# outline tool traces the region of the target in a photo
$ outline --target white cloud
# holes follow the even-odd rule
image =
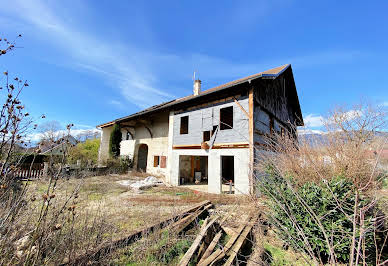
[[[33,1],[15,0],[6,4],[7,8],[0,11],[8,17],[33,29],[34,35],[47,43],[53,42],[55,46],[61,49],[64,55],[68,60],[67,65],[78,70],[86,70],[99,75],[111,88],[119,90],[125,101],[130,102],[142,108],[177,97],[167,91],[174,85],[168,88],[160,86],[163,82],[189,80],[194,70],[198,70],[200,77],[203,81],[204,89],[207,89],[206,80],[218,80],[223,79],[227,81],[254,73],[289,62],[300,67],[310,66],[316,62],[320,64],[329,64],[352,60],[354,56],[360,54],[356,51],[324,51],[317,54],[306,55],[287,58],[281,58],[261,64],[253,63],[237,63],[233,61],[201,54],[189,53],[180,55],[150,51],[135,46],[131,43],[105,39],[103,35],[92,34],[90,30],[81,30],[82,21],[77,20],[76,12],[65,12],[59,2],[53,2]],[[184,97],[190,91],[190,87],[181,90]],[[120,109],[120,105],[107,101],[108,104],[112,104]]]
[[[156,88],[153,82],[155,79],[149,71],[147,58],[143,57],[144,52],[133,47],[129,44],[122,45],[78,30],[76,23],[69,23],[73,18],[61,19],[60,14],[51,7],[40,1],[19,1],[15,0],[5,12],[10,11],[9,14],[24,22],[29,26],[34,28],[34,32],[43,39],[47,39],[50,35],[49,41],[54,42],[56,46],[61,48],[65,54],[71,57],[71,66],[82,67],[87,70],[92,71],[104,77],[111,87],[118,88],[126,99],[136,105],[143,107],[158,103],[174,97],[175,96]],[[146,59],[144,61],[138,58]]]
[[[305,127],[310,128],[322,127],[324,124],[324,120],[323,116],[314,114],[309,114],[303,118],[305,125]]]

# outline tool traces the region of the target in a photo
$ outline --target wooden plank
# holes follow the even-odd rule
[[[247,224],[248,220],[249,222],[249,217],[247,217],[237,230],[235,235],[232,236],[227,243],[223,249],[218,249],[202,262],[203,263],[197,264],[201,266],[212,265],[216,263],[220,260],[223,259],[226,254],[235,242],[241,233],[244,229]]]
[[[249,176],[249,190],[251,195],[255,194],[254,193],[253,171],[254,157],[254,135],[253,137],[254,131],[254,91],[252,87],[249,91],[248,97],[249,113],[249,134],[250,152],[249,165],[250,169]]]
[[[202,255],[204,251],[206,243],[205,242],[207,241],[202,241],[202,243],[198,251],[198,256],[196,257],[200,258]],[[209,221],[209,217],[207,217],[204,221],[203,226],[202,224],[201,228],[205,227],[208,223]]]
[[[179,263],[180,266],[185,266],[189,264],[195,252],[198,248],[200,244],[210,228],[210,227],[214,225],[218,218],[218,216],[211,221],[203,228],[202,228],[200,232],[197,236],[193,243],[189,249],[185,254]]]
[[[202,262],[210,256],[218,242],[222,235],[222,230],[215,235],[215,236],[202,256],[198,264],[202,263]]]
[[[194,178],[194,156],[191,156],[191,177]]]
[[[199,209],[194,213],[188,216],[177,222],[178,224],[174,225],[172,226],[178,229],[175,230],[176,233],[180,233],[182,231],[194,221],[197,217],[201,215],[210,208],[212,207],[212,203],[208,205],[204,206],[203,210],[202,208]]]
[[[223,143],[221,144],[214,144],[212,148],[213,149],[225,149],[242,148],[250,148],[250,144],[248,143]],[[189,145],[181,145],[177,146],[173,146],[174,151],[175,150],[180,149],[201,149],[201,145],[195,145],[197,146]]]
[[[248,235],[251,231],[255,223],[256,219],[252,219],[250,223],[246,226],[244,230],[236,242],[227,254],[229,257],[227,261],[224,265],[231,266],[235,260],[240,249],[247,238]]]
[[[166,227],[170,224],[174,222],[178,219],[182,219],[191,213],[204,206],[211,204],[210,201],[206,200],[194,206],[189,208],[181,213],[173,216],[167,219],[140,230],[124,238],[117,240],[112,243],[103,245],[98,248],[78,257],[71,261],[61,265],[86,265],[90,261],[97,260],[101,257],[119,248],[124,247],[140,239],[144,236],[149,234],[159,229],[162,229]]]

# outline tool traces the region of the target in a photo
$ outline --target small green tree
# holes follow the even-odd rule
[[[110,136],[109,149],[110,155],[113,157],[118,157],[120,154],[120,143],[122,139],[122,134],[120,128],[121,127],[117,124],[116,123],[113,127],[113,129]]]
[[[96,138],[97,139],[89,139],[82,143],[78,143],[77,145],[73,147],[69,150],[68,161],[71,163],[76,163],[78,159],[79,160],[80,160],[84,163],[89,161],[93,163],[97,163],[98,157],[98,152],[100,144],[100,139]]]

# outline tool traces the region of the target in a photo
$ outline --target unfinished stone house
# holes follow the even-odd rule
[[[256,154],[261,148],[265,149],[265,144],[263,136],[278,133],[282,134],[289,132],[296,136],[292,129],[291,125],[303,126],[303,121],[291,65],[288,64],[221,85],[201,92],[201,80],[194,80],[193,94],[154,106],[134,114],[96,126],[102,129],[99,157],[100,164],[104,163],[109,157],[109,139],[114,124],[118,124],[121,128],[122,136],[120,155],[128,156],[133,160],[135,169],[157,175],[164,176],[166,181],[173,185],[201,184],[207,187],[208,192],[215,193],[222,193],[225,188],[222,184],[232,183],[235,194],[247,194],[253,192],[252,167]]]

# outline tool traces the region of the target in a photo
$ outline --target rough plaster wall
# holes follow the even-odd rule
[[[154,118],[150,121],[149,126],[151,130],[153,137],[151,138],[149,131],[142,125],[140,124],[135,127],[135,132],[133,145],[134,147],[134,154],[136,155],[141,144],[146,144],[148,147],[147,163],[147,167],[146,172],[152,174],[157,175],[161,175],[167,177],[168,173],[168,167],[169,161],[167,157],[167,164],[166,168],[154,167],[154,156],[164,156],[168,156],[168,150],[169,114],[167,113],[163,113]],[[134,166],[137,167],[137,156],[134,156]],[[168,178],[165,179],[168,181]]]
[[[135,145],[136,141],[134,140],[122,140],[120,144],[120,155],[123,156],[129,156],[130,159],[133,160],[134,154]]]
[[[214,126],[219,124],[220,109],[226,107],[233,106],[233,129],[224,130],[220,130],[217,135],[215,143],[228,143],[249,142],[249,131],[248,118],[240,108],[234,101],[229,101],[231,102],[216,105],[182,113],[174,116],[174,130],[173,145],[187,145],[200,144],[203,140],[203,131],[211,130]],[[180,132],[180,118],[189,115],[189,133],[181,135]],[[248,98],[246,97],[238,99],[241,106],[248,112],[249,109],[248,104]]]
[[[171,168],[171,185],[179,185],[179,167],[180,155],[204,156],[208,156],[208,192],[217,194],[221,193],[221,156],[234,156],[235,185],[236,194],[249,194],[249,149],[214,149],[210,150],[173,150],[171,161],[172,165],[177,165]]]
[[[111,127],[106,127],[102,128],[102,130],[100,140],[99,157],[98,162],[99,160],[99,165],[103,165],[109,157],[109,145],[110,135],[112,131],[113,127],[114,126],[109,126]]]

